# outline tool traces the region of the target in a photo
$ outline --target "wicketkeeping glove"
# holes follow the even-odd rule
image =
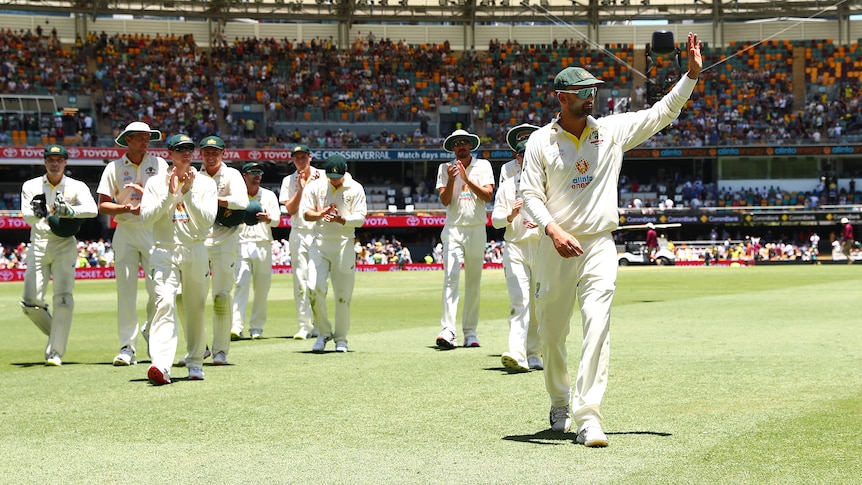
[[[54,213],[60,217],[74,217],[74,211],[72,207],[65,200],[62,193],[57,193],[54,205]]]
[[[38,194],[31,199],[31,207],[33,212],[35,216],[41,218],[45,218],[48,214],[45,194]]]

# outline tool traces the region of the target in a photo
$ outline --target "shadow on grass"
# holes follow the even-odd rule
[[[450,349],[443,348],[434,344],[436,345],[430,345],[425,348],[427,348],[431,350],[433,350],[441,352],[448,352],[458,350],[462,348],[463,347],[458,347]]]
[[[550,429],[546,429],[533,434],[523,435],[514,435],[506,436],[501,439],[505,440],[542,445],[558,445],[563,443],[555,443],[564,441],[569,442],[574,442],[576,438],[576,434],[556,432]]]
[[[533,434],[504,436],[503,440],[543,445],[558,445],[565,441],[576,443],[577,434],[571,432],[567,433],[556,432],[550,429],[546,429]],[[668,437],[673,435],[671,433],[648,431],[625,431],[621,432],[605,432],[610,436],[633,435],[648,435],[660,437]]]
[[[58,366],[54,366],[46,365],[45,361],[39,361],[37,362],[23,362],[11,363],[11,365],[22,368],[37,367],[60,367]],[[80,365],[83,363],[71,361],[63,361],[61,366],[72,365]]]

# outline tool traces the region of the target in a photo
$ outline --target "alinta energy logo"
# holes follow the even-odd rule
[[[572,189],[583,189],[587,187],[591,182],[593,180],[593,176],[589,175],[585,175],[589,168],[589,164],[586,160],[582,159],[575,163],[575,167],[581,175],[572,179],[571,186]]]

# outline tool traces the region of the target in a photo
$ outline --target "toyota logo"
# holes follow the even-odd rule
[[[253,150],[248,152],[248,155],[249,159],[253,160],[257,160],[261,159],[261,152],[259,151]]]
[[[418,217],[414,216],[411,216],[406,219],[406,222],[407,226],[411,227],[415,227],[420,225],[421,221]]]
[[[16,148],[12,147],[5,147],[3,151],[3,155],[6,157],[11,157],[9,158],[15,157],[18,155],[18,151]]]
[[[14,281],[15,277],[15,273],[13,271],[9,270],[0,270],[0,281],[8,282],[9,281]]]

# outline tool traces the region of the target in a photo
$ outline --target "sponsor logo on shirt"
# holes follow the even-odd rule
[[[179,202],[175,207],[175,209],[172,222],[177,223],[188,223],[190,219],[189,215],[184,202]]]
[[[585,159],[581,159],[576,162],[575,167],[578,171],[581,174],[585,174],[589,169],[589,164]]]
[[[594,177],[591,175],[586,175],[589,169],[589,163],[585,159],[581,159],[576,162],[575,167],[581,175],[581,176],[573,178],[571,188],[574,189],[585,189],[592,181]]]

